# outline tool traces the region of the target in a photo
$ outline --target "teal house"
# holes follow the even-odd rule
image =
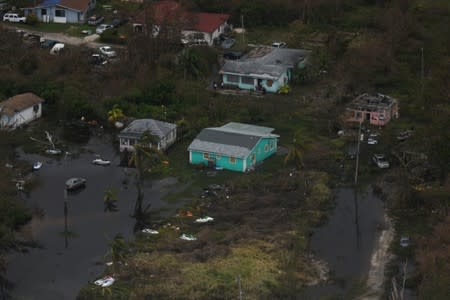
[[[204,128],[188,147],[189,155],[189,162],[192,164],[200,164],[217,168],[243,172],[251,171],[265,159],[274,154],[277,150],[277,143],[279,136],[275,134],[272,134],[273,128],[240,123],[231,122],[220,127]]]
[[[237,88],[245,90],[260,91],[264,90],[265,92],[276,93],[283,86],[289,83],[293,77],[293,73],[296,69],[300,69],[304,68],[311,50],[268,47],[259,47],[252,50],[241,59],[235,60],[226,60],[220,71],[221,76],[224,86]]]

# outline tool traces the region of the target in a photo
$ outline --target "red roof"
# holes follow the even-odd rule
[[[231,17],[227,14],[207,13],[200,12],[198,13],[189,13],[189,19],[194,20],[194,22],[192,25],[192,29],[202,32],[206,32],[210,33],[215,31],[219,27]]]
[[[90,0],[62,0],[57,4],[59,5],[63,7],[64,7],[80,11],[84,11],[88,9],[89,7]]]
[[[226,14],[206,13],[197,13],[185,12],[178,2],[170,0],[156,2],[151,4],[151,6],[147,12],[149,17],[152,18],[152,22],[156,24],[170,23],[174,21],[180,22],[184,24],[185,29],[191,29],[197,31],[210,33],[220,27],[223,23],[229,19],[230,15]],[[134,23],[144,24],[146,11],[142,11],[135,19]]]

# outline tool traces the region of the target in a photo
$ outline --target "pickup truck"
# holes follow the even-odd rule
[[[103,16],[99,16],[93,15],[95,16],[91,16],[88,20],[88,25],[95,26],[102,23],[104,21],[104,17]]]

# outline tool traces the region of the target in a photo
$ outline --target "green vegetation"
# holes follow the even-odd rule
[[[399,247],[397,238],[391,248],[401,259],[407,257],[418,265],[418,270],[409,286],[418,290],[421,299],[445,299],[450,285],[448,259],[448,226],[450,151],[448,146],[450,121],[448,80],[450,42],[447,30],[450,14],[447,1],[398,0],[386,1],[359,0],[345,1],[216,1],[194,0],[196,8],[203,11],[230,12],[235,25],[240,26],[242,19],[247,30],[244,35],[233,34],[237,42],[236,49],[245,50],[248,44],[269,44],[274,41],[285,41],[291,47],[301,47],[314,50],[308,67],[296,75],[287,95],[267,95],[261,98],[222,95],[208,90],[213,71],[217,70],[219,50],[203,47],[180,50],[179,38],[160,37],[156,39],[130,34],[119,61],[96,69],[89,65],[83,50],[73,49],[69,54],[51,58],[43,51],[26,49],[16,35],[5,31],[0,36],[0,97],[5,98],[24,91],[32,91],[44,98],[50,116],[67,120],[84,118],[107,124],[107,115],[115,120],[126,116],[138,118],[147,117],[178,123],[180,140],[167,153],[167,165],[157,168],[141,154],[142,170],[150,162],[152,176],[177,176],[181,187],[165,198],[174,203],[182,199],[188,201],[185,208],[198,218],[210,212],[217,216],[217,222],[201,227],[193,223],[192,217],[176,216],[156,225],[161,233],[157,236],[140,235],[125,249],[118,238],[114,271],[119,279],[110,289],[86,286],[80,294],[80,299],[108,298],[113,299],[212,299],[235,298],[239,293],[236,280],[239,275],[246,297],[253,299],[292,299],[301,294],[303,285],[319,277],[306,254],[311,230],[326,219],[331,197],[330,186],[353,176],[353,162],[344,162],[343,151],[346,140],[354,140],[354,136],[337,138],[337,130],[353,131],[339,118],[349,100],[363,92],[380,92],[394,96],[400,100],[400,119],[393,121],[381,131],[380,144],[371,148],[390,155],[393,168],[385,173],[369,165],[370,155],[364,144],[359,176],[363,185],[378,181],[396,225],[397,235],[408,234],[413,242],[408,250]],[[230,121],[235,121],[273,127],[280,136],[280,143],[287,151],[271,158],[250,175],[220,172],[213,178],[204,170],[188,166],[186,148],[191,140],[202,128],[220,125]],[[5,224],[4,245],[10,244],[11,230],[26,221],[28,216],[20,205],[11,205],[15,195],[8,192],[0,222]],[[201,190],[214,182],[227,187],[214,200],[201,198]],[[11,159],[19,137],[8,136],[3,141],[7,147],[2,159]],[[72,26],[52,24],[38,24],[37,30],[68,32]],[[414,129],[414,136],[400,143],[396,134],[406,129]],[[194,243],[178,240],[181,232],[193,233],[199,238]],[[112,2],[130,13],[140,6]],[[98,13],[107,13],[109,1],[99,1]],[[6,169],[0,182],[9,182],[11,176]],[[353,289],[357,295],[364,288],[357,282]],[[121,34],[110,31],[115,39]]]

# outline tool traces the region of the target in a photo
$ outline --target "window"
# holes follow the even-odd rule
[[[209,153],[203,153],[203,157],[205,160],[209,160],[210,158]]]
[[[39,111],[39,104],[35,104],[34,106],[33,104],[33,112],[36,113]]]
[[[238,83],[239,81],[239,76],[235,75],[230,75],[228,73],[226,77],[228,82],[233,82]]]
[[[242,77],[241,80],[243,84],[248,84],[253,85],[254,83],[254,79],[250,77]]]
[[[47,15],[47,9],[41,9],[41,14],[42,16]]]
[[[384,120],[384,114],[380,114],[379,116],[379,120]]]
[[[273,80],[267,80],[266,83],[267,86],[270,87],[273,85]]]
[[[216,161],[221,159],[221,156],[220,155],[216,155]]]
[[[269,146],[268,144],[265,144],[264,149],[265,152],[268,152]]]
[[[55,16],[58,17],[65,17],[65,10],[57,10],[59,9],[55,10]]]
[[[231,158],[230,156],[229,161],[231,164],[236,164],[236,158],[232,157]]]
[[[270,141],[270,149],[273,150],[274,148],[274,141],[272,141],[274,140]]]

